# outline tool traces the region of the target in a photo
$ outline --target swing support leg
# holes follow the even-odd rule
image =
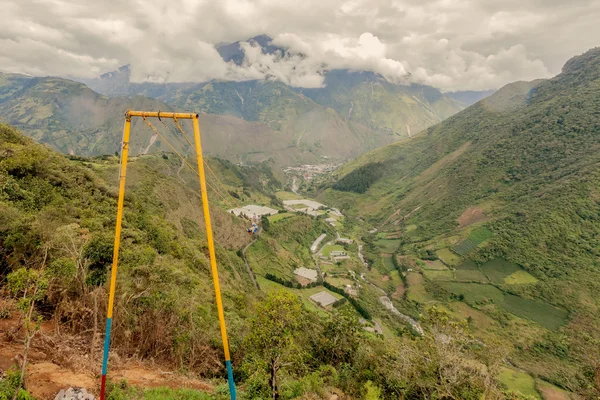
[[[112,322],[118,265],[118,261],[121,233],[126,176],[127,161],[128,161],[129,140],[131,127],[131,117],[127,115],[125,123],[123,138],[123,143],[119,181],[119,190],[118,205],[116,225],[114,245],[113,260],[111,271],[111,275],[109,299],[107,314],[107,319],[103,358],[101,384],[100,400],[105,400],[106,379]]]
[[[127,111],[123,137],[123,144],[119,184],[119,195],[112,268],[111,273],[110,290],[107,316],[106,333],[104,345],[101,385],[100,400],[105,400],[106,380],[114,304],[122,223],[124,198],[130,134],[132,117],[155,118],[192,119],[194,131],[195,147],[197,159],[199,180],[207,235],[207,239],[218,313],[227,371],[231,400],[236,400],[236,390],[233,375],[223,307],[216,260],[216,255],[208,201],[207,188],[202,152],[198,114],[186,113],[167,113],[157,112]]]
[[[198,115],[195,115],[193,119],[195,146],[199,175],[200,185],[202,200],[204,216],[206,226],[207,240],[209,249],[210,261],[213,279],[222,339],[229,384],[231,399],[236,400],[236,391],[232,369],[223,308],[216,259],[210,213],[208,204],[208,200],[202,151]]]

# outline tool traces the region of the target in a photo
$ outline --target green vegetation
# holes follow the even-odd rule
[[[269,221],[274,223],[279,221],[290,217],[294,215],[295,214],[289,213],[277,213],[279,214],[272,215],[268,217]]]
[[[537,282],[538,280],[525,271],[524,270],[520,270],[515,272],[504,278],[504,283],[512,285],[519,284],[532,284]]]
[[[384,175],[385,171],[385,166],[379,162],[362,166],[353,171],[335,183],[332,187],[337,190],[348,192],[363,193],[374,183]]]
[[[445,248],[440,250],[436,253],[440,260],[441,260],[446,264],[451,266],[455,266],[459,264],[462,260],[462,259],[453,253],[449,249]]]
[[[521,270],[519,266],[514,263],[509,262],[503,259],[495,259],[488,261],[481,265],[481,270],[489,279],[493,283],[500,284],[504,283],[506,277]]]
[[[426,250],[433,249],[445,264],[457,267],[456,282],[429,281],[424,284],[429,295],[445,302],[448,298],[446,290],[455,296],[464,295],[465,301],[500,324],[503,329],[484,333],[486,337],[506,343],[514,364],[560,387],[571,389],[587,399],[600,395],[600,374],[586,373],[595,370],[599,358],[588,356],[596,351],[588,338],[600,336],[600,304],[594,294],[600,292],[600,140],[598,118],[600,106],[600,49],[596,48],[570,60],[556,78],[508,85],[493,95],[407,141],[402,141],[371,152],[343,166],[319,196],[319,200],[342,209],[347,216],[361,218],[381,231],[403,229],[399,253],[420,259]],[[363,166],[383,163],[388,171],[363,193],[342,193],[334,188],[335,184]],[[530,332],[522,336],[527,329],[539,329],[533,322],[548,330],[562,333],[569,351],[556,360],[550,344],[537,351],[528,351],[532,338],[541,335]],[[457,221],[466,211],[477,209],[485,214],[485,226],[462,224]],[[425,301],[424,292],[411,293],[410,284],[407,298]],[[461,267],[462,259],[475,262],[472,268]],[[521,344],[506,338],[523,337]],[[556,371],[551,371],[544,365],[557,365]],[[510,313],[525,320],[511,318]]]
[[[519,317],[533,321],[550,330],[555,330],[564,325],[567,319],[568,313],[565,311],[544,303],[527,299],[503,292],[495,286],[487,284],[467,283],[443,282],[441,286],[456,297],[463,299],[469,304],[475,307],[480,307],[489,304],[493,304]],[[425,271],[429,273],[438,271]]]
[[[522,394],[528,396],[530,396],[535,399],[542,399],[539,393],[536,389],[535,381],[533,377],[523,372],[508,368],[502,368],[499,377],[500,382],[510,391]]]
[[[426,277],[431,280],[444,281],[450,281],[454,280],[454,274],[452,271],[442,270],[428,270],[424,271],[425,278]]]
[[[343,245],[326,245],[323,249],[322,253],[323,255],[324,256],[329,257],[332,251],[346,251]]]
[[[482,243],[492,238],[493,234],[488,228],[484,227],[480,227],[471,231],[468,237],[452,248],[458,255],[464,256],[476,248]]]
[[[400,239],[380,239],[375,242],[375,244],[382,252],[389,253],[389,254],[393,253],[397,250],[400,243]]]

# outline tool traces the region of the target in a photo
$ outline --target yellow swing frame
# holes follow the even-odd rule
[[[102,372],[100,400],[105,400],[106,379],[110,341],[110,334],[112,323],[117,275],[125,189],[126,176],[132,117],[151,118],[157,118],[162,121],[162,118],[173,119],[176,123],[178,119],[192,119],[194,132],[195,146],[201,194],[212,274],[213,279],[220,326],[228,377],[231,399],[236,400],[236,392],[234,383],[227,335],[219,281],[211,220],[210,215],[200,134],[199,117],[197,113],[148,112],[142,111],[126,111],[125,116],[119,183],[119,192],[112,267],[111,271],[110,290],[107,314],[107,321]]]

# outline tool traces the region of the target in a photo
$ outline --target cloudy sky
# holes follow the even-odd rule
[[[403,81],[409,72],[411,80],[440,88],[445,91],[494,89],[512,81],[547,77],[557,74],[566,60],[600,44],[600,0],[301,0],[104,0],[0,0],[2,19],[0,26],[0,70],[38,75],[93,77],[131,63],[133,79],[137,81],[204,81],[208,79],[260,79],[269,71],[294,86],[312,87],[321,86],[323,66],[376,71],[391,80]],[[279,59],[261,53],[259,49],[246,46],[247,60],[241,67],[225,63],[214,49],[214,44],[246,39],[264,33],[273,37],[275,44],[286,46],[305,55]]]

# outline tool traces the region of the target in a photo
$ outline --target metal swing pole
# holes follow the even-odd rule
[[[204,213],[211,266],[224,351],[231,399],[236,400],[236,390],[233,375],[220,288],[212,228],[208,200],[207,190],[201,144],[198,114],[189,113],[127,111],[123,137],[123,145],[121,161],[119,195],[112,267],[109,300],[107,314],[106,335],[105,337],[102,370],[100,400],[105,400],[106,381],[110,343],[110,338],[114,305],[122,222],[124,198],[130,134],[132,117],[155,118],[192,119],[193,121],[195,144],[202,201]]]
[[[202,152],[199,122],[197,113],[193,118],[193,123],[195,144],[195,148],[197,160],[202,201],[209,250],[210,260],[214,284],[215,293],[223,345],[229,385],[231,399],[236,400],[236,388],[234,382],[228,342],[223,308],[216,259],[210,213],[209,209],[204,167]]]
[[[107,313],[106,332],[105,337],[103,358],[101,384],[100,400],[104,400],[105,396],[106,382],[110,341],[116,284],[118,265],[118,261],[121,233],[123,210],[125,188],[127,163],[128,159],[129,141],[131,126],[131,117],[127,114],[124,127],[122,152],[121,157],[121,163],[119,181],[120,181],[115,236],[114,244],[113,261],[111,271],[110,292]]]

